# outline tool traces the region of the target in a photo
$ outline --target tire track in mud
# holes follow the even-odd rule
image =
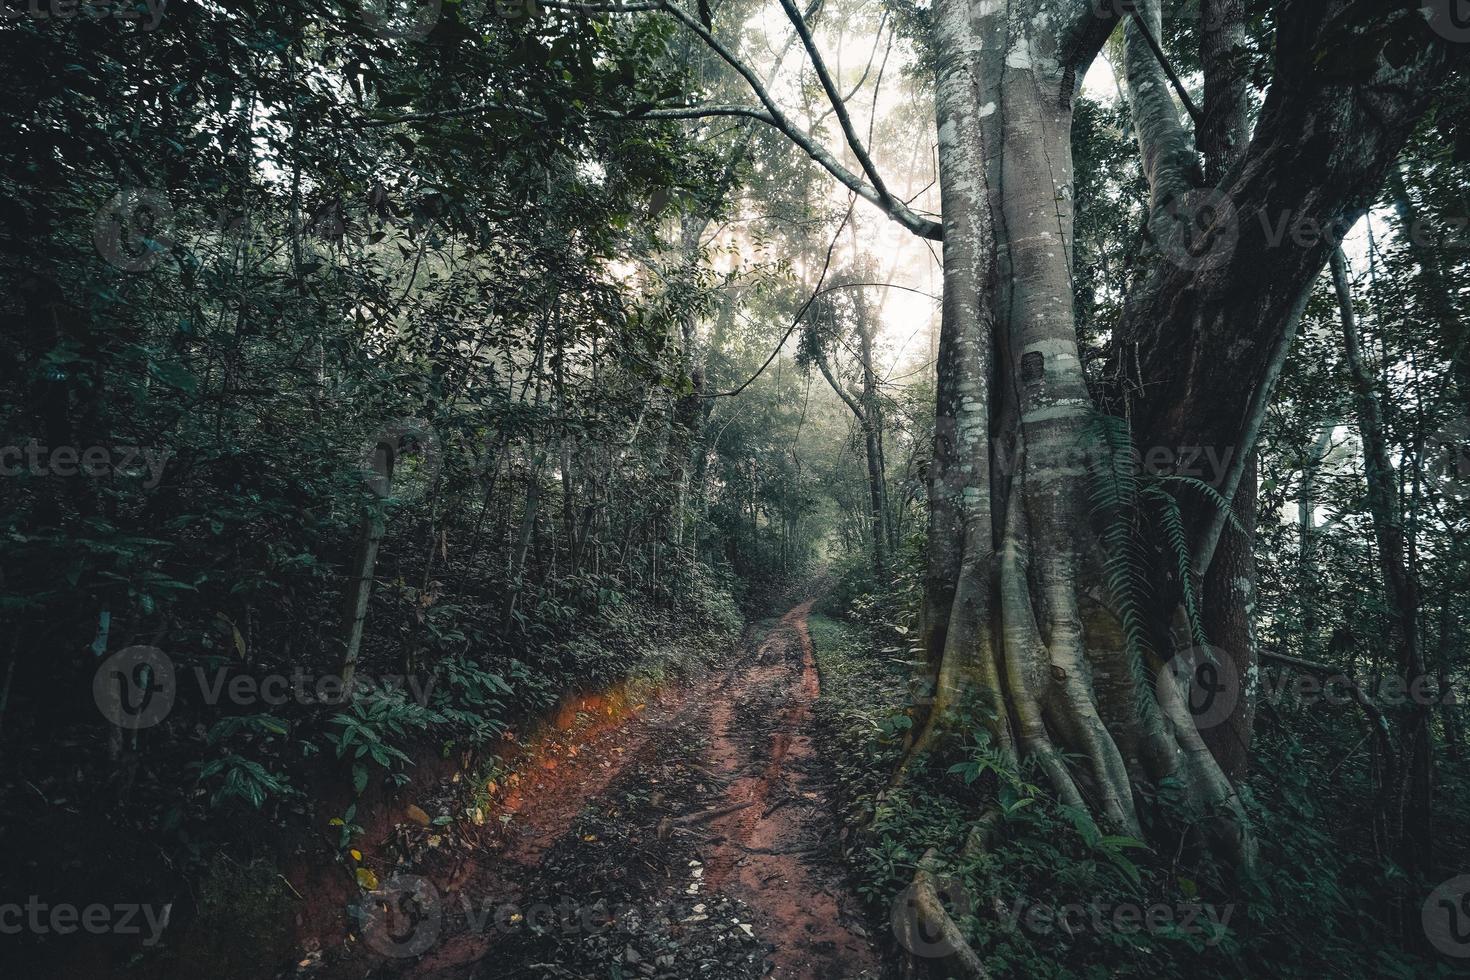
[[[771,976],[817,980],[879,976],[880,958],[861,926],[861,910],[840,869],[815,857],[832,838],[833,808],[816,774],[820,763],[811,732],[812,706],[821,691],[806,620],[813,604],[811,599],[788,612],[757,649],[753,664],[734,677],[727,697],[711,707],[712,742],[706,756],[713,770],[732,777],[726,795],[732,803],[751,802],[750,807],[711,821],[710,828],[722,835],[708,860],[707,879],[712,890],[726,889],[744,901],[755,915],[758,933],[774,945]]]
[[[812,733],[812,707],[821,690],[806,621],[813,603],[808,601],[789,610],[757,644],[747,645],[733,665],[661,694],[621,723],[606,728],[542,783],[524,788],[502,850],[480,849],[448,874],[429,875],[441,895],[441,927],[432,946],[410,959],[377,959],[371,969],[337,974],[442,980],[496,980],[513,977],[739,978],[778,977],[784,980],[861,980],[895,975],[864,929],[861,903],[848,885],[836,846],[835,814]],[[505,930],[486,927],[489,906],[527,908],[570,897],[578,904],[584,927]],[[585,928],[588,908],[608,914],[606,927]]]

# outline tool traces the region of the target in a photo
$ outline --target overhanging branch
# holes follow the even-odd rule
[[[895,202],[877,170],[862,141],[855,131],[844,100],[826,66],[807,23],[791,0],[779,0],[807,52],[814,70],[836,116],[848,145],[882,201],[885,209],[891,209]]]
[[[771,125],[776,125],[770,114],[758,107],[729,104],[699,104],[695,105],[658,106],[626,112],[592,112],[590,118],[603,121],[619,121],[685,119],[713,117],[744,117]],[[527,106],[517,106],[496,102],[487,102],[450,109],[373,118],[359,123],[362,128],[375,128],[412,122],[459,118],[484,113],[505,112],[518,114],[537,122],[545,122],[546,115]]]
[[[852,192],[873,204],[900,224],[921,237],[942,241],[942,224],[918,214],[883,190],[878,189],[847,169],[827,150],[806,135],[780,108],[755,72],[709,31],[700,20],[669,0],[660,0],[656,3],[619,4],[583,3],[572,0],[542,0],[545,7],[584,13],[629,13],[661,11],[672,16],[692,32],[743,78],[765,108],[771,124]]]
[[[1135,7],[1132,12],[1133,20],[1146,44],[1180,100],[1183,106],[1197,127],[1201,126],[1202,118],[1200,111],[1194,104],[1178,75],[1169,63],[1166,56],[1148,24]]]

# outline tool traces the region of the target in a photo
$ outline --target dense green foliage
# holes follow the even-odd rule
[[[427,39],[387,29],[351,6],[181,4],[166,13],[190,28],[145,34],[119,21],[7,22],[0,44],[15,83],[5,109],[0,273],[11,340],[3,358],[3,691],[6,821],[18,835],[38,833],[23,790],[82,804],[69,860],[96,862],[96,847],[132,853],[149,834],[187,881],[217,845],[278,854],[298,837],[260,835],[262,825],[316,834],[337,817],[343,857],[356,829],[350,796],[406,783],[423,756],[481,749],[570,690],[613,684],[654,649],[715,643],[739,629],[738,584],[718,540],[736,557],[779,547],[744,529],[744,490],[731,478],[676,510],[679,478],[670,472],[675,406],[691,385],[672,325],[708,306],[711,282],[655,284],[670,221],[700,204],[719,145],[697,146],[673,123],[598,124],[689,83],[663,25],[534,20],[472,5],[447,5]],[[106,724],[91,680],[114,653],[140,644],[162,651],[175,670],[167,717],[131,732]],[[355,671],[392,689],[342,701],[315,682],[344,674],[353,618],[343,602],[360,573],[363,540],[376,525],[382,533]],[[760,430],[736,434],[713,465],[731,473],[769,449]],[[441,113],[495,91],[534,93],[515,112]],[[251,685],[303,677],[280,702]],[[396,457],[390,493],[379,494],[385,441]],[[725,374],[750,370],[737,349]]]
[[[818,582],[825,614],[812,622],[824,692],[818,712],[843,795],[846,855],[875,909],[888,910],[930,852],[966,936],[999,976],[1283,976],[1449,976],[1415,929],[1423,889],[1396,864],[1373,811],[1385,788],[1384,717],[1297,687],[1304,665],[1375,682],[1395,675],[1393,602],[1380,565],[1363,427],[1331,280],[1312,292],[1257,448],[1256,590],[1248,610],[1264,651],[1246,793],[1263,873],[1242,879],[1201,853],[1103,833],[986,741],[976,704],[894,782],[927,692],[915,686],[938,327],[883,308],[912,266],[880,252],[873,216],[838,197],[783,139],[747,118],[657,116],[700,102],[749,101],[743,82],[669,17],[619,17],[461,0],[407,7],[336,0],[172,2],[156,31],[120,17],[7,18],[0,31],[11,96],[0,107],[0,312],[7,327],[0,378],[0,882],[136,883],[146,896],[177,896],[202,964],[228,929],[277,938],[283,864],[301,860],[368,891],[356,853],[385,804],[427,789],[441,764],[498,777],[513,734],[576,694],[703,669],[794,583]],[[1448,107],[1430,116],[1347,249],[1372,394],[1383,409],[1395,519],[1421,599],[1415,618],[1434,677],[1435,872],[1470,869],[1464,707],[1470,579],[1470,362],[1464,123]],[[1090,89],[1076,104],[1074,294],[1086,379],[1105,403],[1111,343],[1155,250],[1127,105]],[[1139,542],[1160,540],[1181,583],[1190,641],[1207,644],[1178,507],[1186,493],[1218,505],[1217,472],[1161,477],[1134,469],[1127,423],[1105,417],[1088,436],[1111,464],[1093,475],[1108,591],[1142,670],[1139,614],[1149,584]],[[913,151],[904,197],[929,192],[928,7],[840,5],[867,61],[843,66],[870,139]],[[1027,908],[1168,908],[1172,922],[1145,930],[1027,925]],[[781,79],[818,138],[836,128],[803,75]],[[1264,81],[1273,13],[1253,3],[1247,75]],[[714,13],[729,36],[766,44],[751,4]],[[878,100],[889,55],[905,62],[897,106]],[[991,847],[967,848],[977,814],[1001,812]],[[1189,79],[1199,66],[1172,25],[1163,40]],[[924,317],[936,298],[911,285],[908,312]],[[108,672],[139,647],[163,657]],[[351,673],[360,687],[345,699],[328,683]],[[1180,926],[1181,908],[1217,914]],[[1173,819],[1166,782],[1155,813]]]
[[[844,795],[845,852],[877,914],[902,918],[915,870],[932,848],[945,903],[996,975],[1068,977],[1320,976],[1326,960],[1336,976],[1408,977],[1457,975],[1452,965],[1395,941],[1392,909],[1380,898],[1394,889],[1394,874],[1375,851],[1369,830],[1370,765],[1359,755],[1359,728],[1345,707],[1282,705],[1263,731],[1249,788],[1252,814],[1262,843],[1263,875],[1243,883],[1202,854],[1160,854],[1138,839],[1100,834],[1086,814],[1061,805],[1043,788],[1046,779],[1030,765],[1017,770],[982,740],[955,748],[950,766],[918,766],[896,787],[890,779],[910,723],[908,715],[892,707],[904,701],[909,674],[907,637],[915,591],[901,587],[893,592],[828,602],[848,618],[813,617],[810,627],[824,689],[818,710]],[[975,811],[999,799],[1002,814],[989,847],[964,857]],[[1455,814],[1470,804],[1470,788],[1461,772],[1449,771],[1441,784],[1443,811]],[[1459,829],[1446,827],[1445,860],[1450,867],[1470,856],[1470,843]],[[921,959],[937,960],[945,945],[935,942],[914,949]]]

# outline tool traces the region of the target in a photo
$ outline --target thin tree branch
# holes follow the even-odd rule
[[[711,117],[744,117],[775,126],[774,121],[768,113],[758,107],[727,104],[707,104],[709,105],[659,106],[626,112],[593,112],[589,118],[604,121],[625,121],[645,119],[691,119]],[[442,110],[406,114],[366,120],[358,124],[364,128],[374,128],[413,122],[458,118],[487,112],[511,112],[521,114],[534,121],[544,122],[547,118],[539,111],[523,106],[516,106],[495,102],[488,102]]]
[[[851,410],[860,424],[866,429],[868,423],[863,408],[851,394],[842,387],[834,375],[828,362],[819,338],[813,336],[812,341],[813,359],[831,388]]]
[[[1132,11],[1132,17],[1147,45],[1197,128],[1201,126],[1202,115],[1191,99],[1177,74],[1169,63],[1158,41],[1147,23],[1135,7]]]
[[[756,107],[724,104],[674,107],[657,107],[649,110],[619,115],[598,116],[599,119],[615,120],[662,119],[693,119],[709,117],[734,116],[743,117],[765,123],[772,126],[776,125],[775,120],[765,111]]]
[[[939,301],[942,297],[917,288],[894,283],[878,282],[844,282],[825,287],[817,292],[816,296],[842,289],[858,287],[870,287],[894,289],[906,291],[927,297],[932,300]]]
[[[795,28],[809,56],[812,66],[838,120],[848,145],[882,201],[885,209],[890,209],[897,203],[888,190],[862,141],[855,131],[844,100],[836,85],[814,40],[809,27],[791,0],[780,0],[781,5]]]
[[[842,100],[844,104],[851,101],[858,93],[866,83],[872,71],[878,45],[882,43],[882,30],[885,25],[880,21],[879,31],[874,37],[874,47],[870,53],[869,59],[860,78],[854,84],[846,96]],[[834,109],[824,113],[814,122],[819,126]],[[867,138],[871,142],[871,131]],[[890,34],[890,47],[891,45],[891,32]]]
[[[581,3],[570,0],[544,0],[543,6],[577,12],[598,12],[617,13],[659,10],[668,13],[705,42],[714,52],[743,78],[768,112],[771,124],[851,191],[874,205],[916,235],[933,240],[942,240],[943,229],[940,223],[919,215],[884,191],[880,192],[843,166],[830,152],[811,139],[785,115],[754,71],[721,42],[696,18],[674,3],[664,0],[653,6],[646,4],[614,5]]]
[[[701,397],[710,399],[721,397],[731,397],[739,394],[762,375],[779,354],[819,294],[815,291],[805,302],[793,318],[791,323],[767,359],[755,373],[738,387],[728,391],[712,393]],[[827,250],[822,269],[818,279],[819,291],[830,267],[837,242],[851,217],[856,198],[850,198],[844,218],[839,224]]]

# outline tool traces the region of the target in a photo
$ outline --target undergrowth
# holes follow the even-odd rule
[[[981,739],[950,750],[943,766],[920,759],[897,789],[888,785],[909,727],[907,678],[912,656],[902,618],[887,616],[903,602],[843,590],[843,580],[862,580],[860,568],[840,572],[825,608],[848,617],[813,616],[811,630],[823,688],[817,709],[822,733],[839,782],[846,856],[861,892],[886,925],[905,913],[906,890],[924,853],[935,850],[940,894],[953,918],[994,975],[1069,978],[1243,976],[1415,977],[1464,975],[1451,962],[1431,960],[1413,934],[1423,899],[1372,847],[1365,763],[1352,762],[1358,735],[1349,711],[1276,713],[1262,725],[1245,794],[1260,848],[1260,874],[1242,882],[1204,856],[1098,831],[1085,814],[1061,804],[1044,788],[1044,778],[1023,762],[1018,770]],[[1002,815],[990,845],[967,859],[960,857],[975,817],[998,804]],[[1441,774],[1442,812],[1463,812],[1465,783],[1457,774]],[[1444,833],[1445,868],[1466,865],[1464,832],[1457,826]],[[939,977],[944,960],[921,942],[912,959]],[[985,731],[978,717],[959,730]],[[1168,781],[1158,790],[1168,811]]]

